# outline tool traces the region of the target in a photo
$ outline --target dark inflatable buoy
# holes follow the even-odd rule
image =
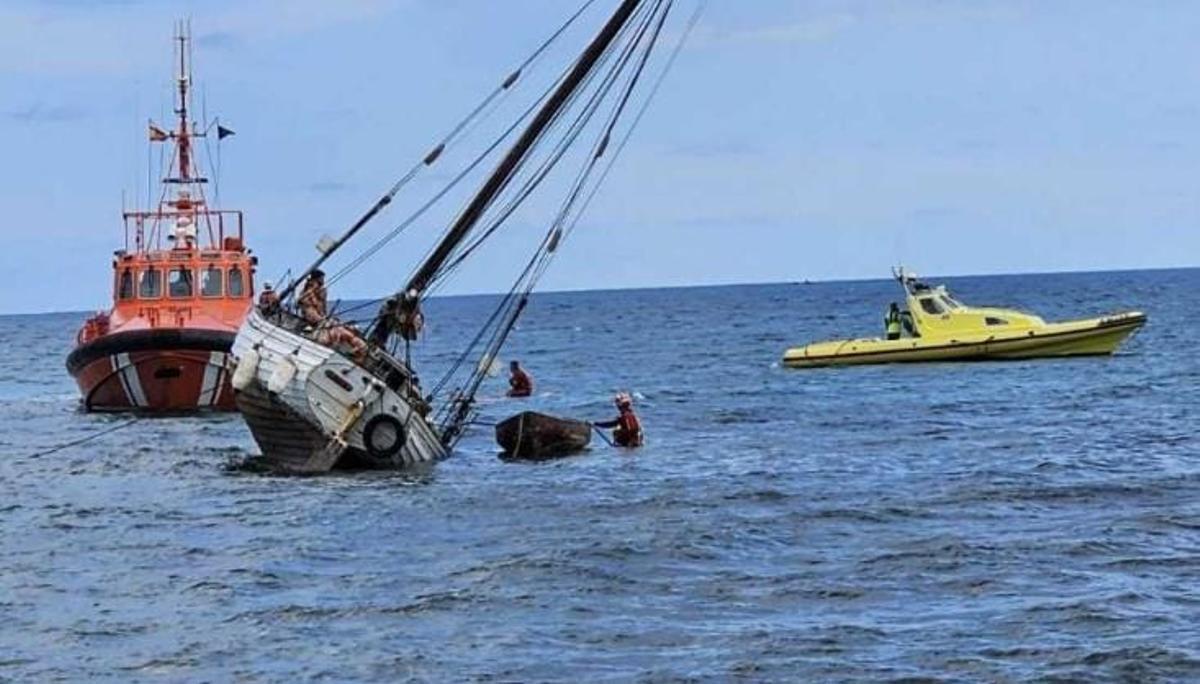
[[[578,453],[587,447],[591,438],[592,428],[589,422],[560,418],[527,410],[499,423],[495,427],[496,441],[504,451],[500,457],[507,460],[550,460]]]

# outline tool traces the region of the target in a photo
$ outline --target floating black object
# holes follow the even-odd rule
[[[530,411],[526,411],[498,423],[495,428],[497,442],[504,450],[500,458],[515,460],[548,460],[574,454],[586,448],[590,441],[592,428],[588,422],[561,418]]]

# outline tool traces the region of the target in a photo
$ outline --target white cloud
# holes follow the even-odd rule
[[[722,29],[702,26],[698,31],[696,43],[701,46],[733,44],[749,44],[778,43],[783,44],[820,42],[828,39],[853,27],[859,21],[855,15],[843,12],[812,16],[801,20],[774,25],[758,26],[734,29]]]
[[[87,76],[124,75],[153,64],[167,44],[175,20],[191,17],[196,37],[219,36],[227,43],[235,41],[260,41],[304,33],[337,24],[362,20],[393,9],[401,0],[289,0],[282,2],[267,0],[230,4],[218,9],[185,0],[169,2],[125,2],[69,3],[22,2],[0,5],[0,72],[40,76]],[[191,11],[204,6],[204,13]]]

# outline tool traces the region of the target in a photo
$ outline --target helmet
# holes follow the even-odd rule
[[[628,407],[632,405],[632,398],[627,392],[620,392],[614,396],[614,403],[619,407]]]

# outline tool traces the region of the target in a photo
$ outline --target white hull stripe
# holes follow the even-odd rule
[[[133,405],[132,395],[126,382],[124,375],[121,371],[120,364],[117,355],[113,355],[109,357],[114,375],[116,376],[122,388],[127,403]]]
[[[224,352],[212,352],[211,361],[217,368],[215,384],[213,395],[212,405],[218,405],[224,388],[228,380],[228,354]]]
[[[132,404],[137,407],[145,407],[149,405],[144,393],[137,368],[133,364],[129,357],[128,353],[121,353],[114,356],[114,370],[119,370],[123,385]]]
[[[224,353],[216,351],[212,351],[208,362],[205,367],[201,389],[198,397],[197,406],[202,407],[211,406],[217,402],[221,387],[221,380],[224,363]]]

